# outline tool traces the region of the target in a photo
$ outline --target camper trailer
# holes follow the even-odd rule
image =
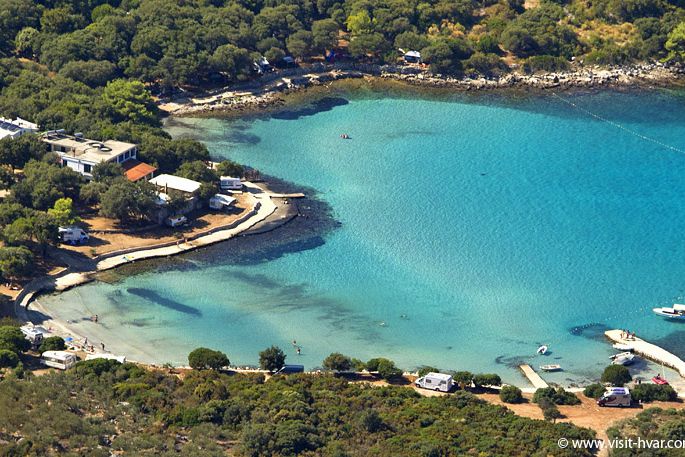
[[[68,369],[72,367],[76,364],[78,360],[76,356],[72,353],[64,351],[47,351],[41,354],[41,364],[51,367],[59,369],[64,370]]]
[[[42,342],[44,337],[43,332],[35,328],[30,324],[30,323],[19,328],[27,340],[31,342],[32,348],[35,349],[39,347]]]
[[[62,242],[74,245],[75,244],[81,244],[88,241],[89,236],[82,228],[74,226],[68,227],[59,227],[59,235]]]
[[[618,387],[611,387],[597,400],[597,404],[601,407],[607,406],[626,407],[630,407],[632,399],[628,388]]]
[[[242,190],[243,185],[240,178],[231,177],[227,176],[220,176],[220,186],[221,190]]]
[[[445,392],[449,392],[454,386],[454,381],[452,376],[448,374],[438,373],[431,372],[419,378],[415,381],[415,385],[421,388]]]

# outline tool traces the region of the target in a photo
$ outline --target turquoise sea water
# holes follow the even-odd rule
[[[244,261],[234,262],[232,242],[113,284],[95,283],[40,300],[54,316],[74,321],[97,312],[102,323],[77,322],[73,328],[107,342],[109,348],[147,361],[184,363],[187,352],[200,345],[223,349],[235,364],[256,364],[258,351],[274,343],[286,349],[289,361],[314,369],[329,352],[338,351],[364,359],[385,355],[406,369],[428,364],[444,368],[500,373],[507,381],[524,384],[515,367],[516,363],[560,363],[566,371],[546,377],[566,385],[598,376],[612,351],[601,335],[606,328],[628,328],[685,356],[685,327],[652,316],[651,307],[671,304],[685,293],[685,154],[647,140],[625,129],[685,149],[685,98],[674,92],[604,93],[563,95],[578,105],[625,128],[604,122],[551,96],[456,96],[448,100],[364,96],[332,101],[328,110],[292,112],[256,120],[181,119],[170,125],[170,133],[204,140],[215,158],[227,157],[318,192],[318,198],[329,204],[340,227],[324,235],[324,243],[275,256],[241,246]],[[549,344],[550,356],[532,357],[538,345]],[[296,355],[291,340],[302,344],[302,355]],[[352,140],[339,139],[344,131]]]

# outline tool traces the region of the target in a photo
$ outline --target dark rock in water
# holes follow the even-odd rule
[[[350,103],[347,99],[340,97],[324,97],[311,103],[307,106],[296,109],[289,109],[271,114],[272,118],[284,120],[297,120],[306,116],[312,116],[321,112],[329,111],[338,106],[342,106]]]
[[[672,332],[662,338],[651,341],[652,343],[657,345],[674,354],[681,358],[685,358],[685,330],[679,330]]]
[[[605,337],[604,333],[611,329],[605,325],[600,323],[589,323],[573,327],[568,331],[575,336],[579,336],[593,340],[603,341]]]
[[[171,309],[187,314],[194,315],[199,317],[203,315],[199,309],[189,306],[162,296],[156,292],[148,289],[138,288],[128,288],[127,292],[165,307]]]
[[[502,355],[497,357],[496,357],[495,361],[497,364],[506,366],[510,368],[516,368],[520,365],[526,363],[527,356],[508,356]]]

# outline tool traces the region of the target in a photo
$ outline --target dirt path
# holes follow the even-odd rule
[[[558,406],[564,417],[558,422],[568,422],[578,426],[593,429],[597,434],[597,438],[607,440],[607,429],[620,420],[634,417],[645,409],[653,407],[685,409],[685,402],[654,402],[647,405],[628,408],[600,408],[594,400],[578,394],[581,404],[573,406]],[[519,404],[508,404],[501,401],[497,393],[483,393],[476,396],[490,403],[505,406],[519,416],[542,420],[543,416],[541,409],[531,401],[532,395],[524,394],[528,402]],[[416,391],[425,396],[442,396],[447,394],[415,388]],[[604,449],[599,452],[597,456],[608,456],[608,450]]]

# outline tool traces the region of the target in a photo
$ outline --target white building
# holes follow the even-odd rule
[[[88,178],[92,178],[92,171],[93,167],[103,162],[113,162],[121,164],[131,159],[137,159],[137,145],[113,140],[107,140],[103,142],[84,138],[81,134],[68,135],[62,130],[45,132],[42,137],[43,141],[49,145],[50,151],[59,155],[63,166],[67,166]]]
[[[166,174],[162,174],[149,180],[149,182],[155,185],[163,192],[168,194],[169,189],[170,190],[176,191],[187,194],[192,194],[200,189],[201,183],[193,180],[173,175]]]
[[[0,117],[0,140],[6,138],[17,138],[27,133],[34,133],[38,132],[38,125],[25,120],[18,117],[14,120],[7,119]]]

